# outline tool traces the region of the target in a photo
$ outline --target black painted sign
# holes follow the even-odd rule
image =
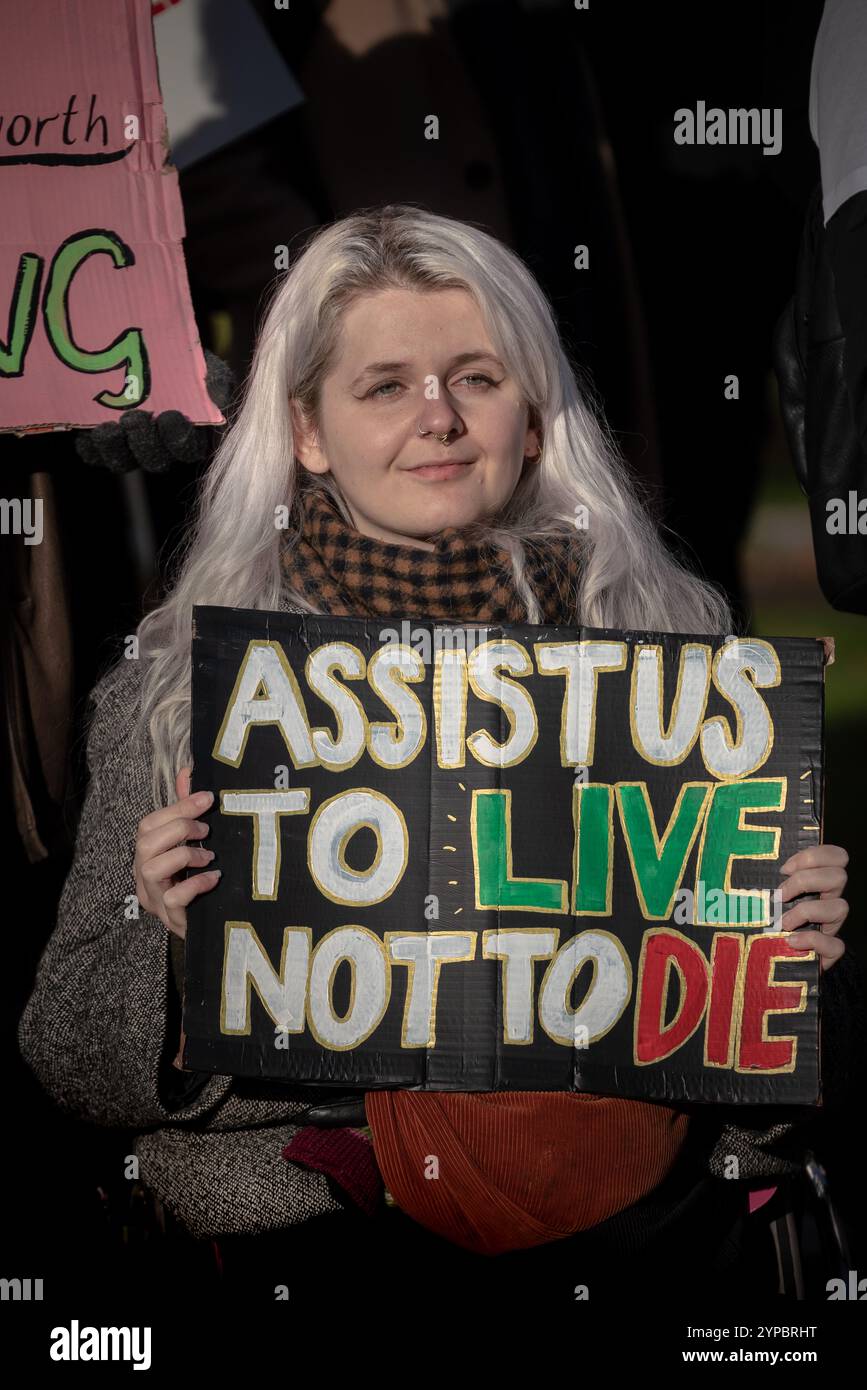
[[[779,866],[798,850],[820,841],[825,650],[821,639],[729,637],[521,625],[453,627],[434,621],[351,619],[196,606],[192,642],[192,787],[214,791],[207,842],[223,877],[188,907],[184,1005],[185,1065],[193,1069],[355,1088],[576,1090],[643,1099],[814,1104],[819,1094],[817,1032],[818,960],[779,930]]]

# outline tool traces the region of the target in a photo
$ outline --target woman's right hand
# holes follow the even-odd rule
[[[146,911],[159,918],[168,929],[184,939],[187,925],[186,907],[195,896],[216,886],[221,872],[217,869],[180,879],[179,875],[185,867],[206,865],[214,856],[213,851],[197,845],[186,845],[184,841],[205,836],[211,827],[195,819],[196,815],[205,811],[213,803],[213,793],[205,791],[190,795],[191,767],[184,767],[175,776],[178,800],[145,816],[139,823],[134,860],[136,893],[140,904]]]

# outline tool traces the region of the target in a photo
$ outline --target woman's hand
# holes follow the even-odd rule
[[[780,869],[786,877],[781,895],[784,902],[807,892],[819,892],[819,898],[796,903],[781,919],[781,930],[788,931],[807,923],[817,923],[819,928],[799,931],[791,943],[793,947],[815,950],[820,959],[820,970],[829,969],[845,952],[845,944],[836,937],[847,916],[850,906],[841,896],[847,881],[846,867],[849,856],[844,849],[835,845],[820,844],[797,852]]]
[[[182,879],[177,876],[185,867],[206,865],[214,856],[214,852],[201,846],[183,844],[186,840],[205,836],[211,827],[195,819],[196,814],[205,811],[213,801],[213,792],[201,792],[190,795],[191,768],[185,766],[175,777],[179,800],[144,817],[139,824],[134,861],[136,891],[141,907],[162,921],[167,928],[183,939],[186,934],[186,907],[195,896],[214,887],[219,880],[220,870],[213,870]]]
[[[121,413],[118,418],[92,428],[75,431],[73,437],[77,454],[88,465],[102,467],[118,474],[140,468],[147,472],[164,473],[176,463],[188,465],[202,462],[214,448],[220,426],[197,426],[180,412],[172,410],[157,414],[135,407]],[[225,415],[236,385],[234,374],[227,363],[206,349],[204,353],[207,369],[205,384],[211,399]]]

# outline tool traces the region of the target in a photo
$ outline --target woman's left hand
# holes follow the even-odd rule
[[[821,971],[828,969],[844,954],[846,947],[837,935],[849,912],[849,905],[842,896],[847,880],[846,866],[849,856],[844,849],[835,845],[821,844],[797,852],[780,867],[785,879],[781,892],[783,903],[806,892],[819,892],[819,898],[807,900],[796,904],[782,915],[780,930],[787,931],[807,923],[817,923],[817,929],[800,930],[790,943],[794,947],[815,950],[819,957]]]

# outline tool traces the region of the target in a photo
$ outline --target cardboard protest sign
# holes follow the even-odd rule
[[[779,865],[821,836],[825,648],[819,639],[722,637],[522,625],[458,627],[396,617],[393,623],[196,606],[192,642],[192,787],[214,791],[208,840],[223,878],[187,909],[183,1063],[193,1069],[362,1088],[574,1090],[671,1101],[814,1104],[818,1101],[818,960],[779,930]]]
[[[206,369],[193,317],[181,243],[185,229],[176,173],[168,160],[149,0],[29,0],[4,27],[0,56],[0,199],[4,211],[0,242],[0,283],[3,287],[0,326],[0,430],[92,426],[118,419],[122,411],[141,407],[156,413],[176,408],[197,424],[223,422],[204,385]]]

